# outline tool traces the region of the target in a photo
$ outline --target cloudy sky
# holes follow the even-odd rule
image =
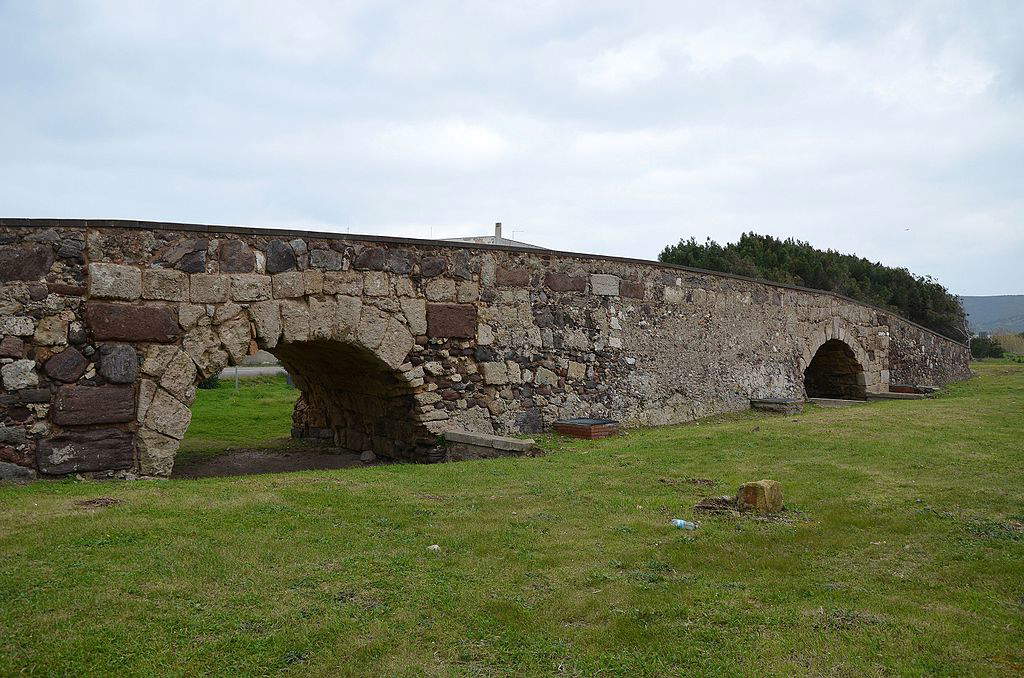
[[[499,219],[507,236],[558,249],[654,258],[664,245],[689,236],[727,241],[747,230],[794,237],[929,274],[961,294],[1024,293],[1024,5],[1017,0],[952,3],[620,2],[259,2],[252,0],[208,2],[37,2],[0,0],[0,212],[5,216],[108,217],[285,227],[428,237],[486,234]]]

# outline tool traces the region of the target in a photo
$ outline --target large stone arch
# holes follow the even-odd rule
[[[139,468],[144,475],[169,475],[177,449],[191,418],[190,409],[199,382],[259,350],[267,350],[280,360],[302,393],[302,399],[325,416],[334,444],[355,451],[372,451],[385,458],[419,461],[434,461],[436,436],[422,424],[427,417],[419,403],[430,398],[414,392],[422,382],[423,370],[405,362],[416,342],[409,327],[409,317],[400,309],[381,302],[386,295],[369,304],[354,295],[306,294],[304,285],[289,292],[281,282],[279,294],[296,294],[282,299],[268,299],[246,304],[226,301],[211,308],[182,305],[178,310],[180,326],[186,331],[179,342],[144,345],[137,407]],[[415,328],[416,310],[410,310]]]

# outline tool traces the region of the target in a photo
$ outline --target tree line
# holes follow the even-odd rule
[[[775,282],[834,292],[891,311],[947,337],[964,342],[969,336],[965,312],[958,298],[929,276],[917,276],[905,268],[889,267],[854,255],[818,249],[808,243],[790,238],[784,240],[751,232],[742,234],[738,242],[721,245],[709,238],[703,244],[692,238],[664,247],[658,258],[662,262],[763,279]]]

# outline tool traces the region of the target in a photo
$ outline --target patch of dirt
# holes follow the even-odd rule
[[[99,497],[91,499],[76,501],[75,504],[76,507],[84,510],[93,510],[118,505],[124,502],[120,500],[112,497]]]
[[[325,470],[374,465],[383,463],[379,461],[368,463],[360,462],[360,454],[339,448],[300,448],[281,449],[242,449],[234,450],[212,457],[194,459],[186,458],[176,461],[171,477],[181,478],[222,477],[310,470]]]

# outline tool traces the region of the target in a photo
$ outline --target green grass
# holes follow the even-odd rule
[[[596,442],[544,438],[548,456],[428,466],[396,465],[267,476],[117,483],[53,482],[0,488],[0,674],[99,675],[629,675],[1012,675],[1024,672],[1024,537],[1014,521],[1023,521],[1024,365],[979,365],[982,376],[925,401],[887,401],[838,410],[813,408],[796,417],[737,415],[691,425],[637,431]],[[670,517],[691,517],[690,507],[703,493],[732,493],[741,481],[766,477],[782,481],[789,510],[786,522],[706,517],[695,533],[670,528]],[[98,496],[116,497],[122,504],[89,512],[75,502]],[[689,477],[712,477],[718,484],[709,490],[685,482]]]
[[[284,376],[262,376],[239,380],[239,388],[235,388],[234,380],[222,379],[216,389],[199,389],[192,409],[193,417],[179,452],[182,458],[209,457],[235,447],[258,448],[281,446],[289,441],[292,412],[299,391],[288,385]]]

